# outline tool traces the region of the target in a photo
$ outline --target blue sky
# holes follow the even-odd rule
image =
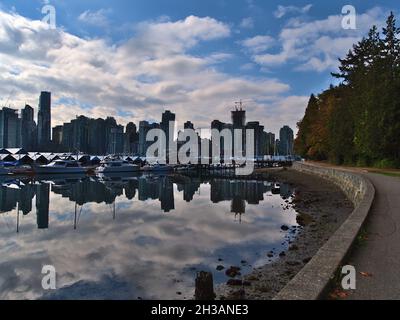
[[[26,101],[36,107],[39,90],[52,90],[54,98],[54,124],[59,124],[82,113],[94,117],[110,114],[117,117],[120,122],[145,120],[158,121],[163,110],[170,109],[176,112],[180,122],[190,119],[199,127],[206,127],[215,117],[228,122],[229,112],[236,100],[243,99],[247,101],[248,119],[261,121],[267,130],[277,132],[280,126],[287,124],[293,127],[302,116],[309,94],[324,90],[332,81],[329,73],[337,67],[337,58],[341,56],[374,24],[382,25],[389,10],[399,11],[398,1],[309,1],[287,0],[274,1],[256,0],[226,0],[180,1],[176,0],[118,1],[92,0],[82,1],[70,0],[30,1],[0,1],[0,57],[0,104],[13,91],[13,107],[20,108]],[[340,27],[342,6],[352,4],[357,11],[357,30],[344,30]],[[47,3],[56,8],[57,29],[48,31],[39,22],[43,16],[40,9]]]

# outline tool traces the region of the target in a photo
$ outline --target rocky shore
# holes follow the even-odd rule
[[[287,241],[287,251],[281,252],[265,252],[265,254],[272,262],[265,266],[256,269],[251,273],[243,277],[239,275],[234,277],[225,284],[217,286],[216,290],[217,298],[222,300],[230,299],[268,300],[273,298],[311,259],[315,254],[346,219],[353,210],[353,205],[338,187],[322,179],[312,175],[301,173],[291,169],[269,170],[259,171],[270,181],[290,184],[295,189],[295,195],[292,201],[288,202],[287,206],[293,206],[298,213],[297,220],[298,226],[282,226],[282,230],[292,235]],[[233,267],[232,271],[238,270],[237,267]]]

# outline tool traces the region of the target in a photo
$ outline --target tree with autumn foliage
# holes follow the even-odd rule
[[[326,160],[341,164],[351,164],[385,166],[400,166],[400,160],[400,30],[396,25],[395,15],[391,13],[387,20],[386,26],[380,34],[375,26],[371,28],[369,35],[353,46],[344,59],[340,59],[339,72],[331,74],[342,82],[337,86],[330,88],[317,96],[312,95],[308,104],[304,118],[298,123],[299,132],[295,144],[297,153],[309,159]]]

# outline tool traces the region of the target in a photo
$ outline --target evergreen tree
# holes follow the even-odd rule
[[[331,74],[334,78],[342,79],[342,83],[336,87],[331,87],[317,97],[311,96],[304,118],[298,124],[299,132],[296,142],[296,150],[302,155],[314,159],[327,159],[340,163],[379,164],[400,164],[400,42],[399,38],[400,30],[396,25],[395,15],[391,12],[381,36],[376,26],[372,27],[367,36],[353,46],[344,59],[339,59],[339,72]]]

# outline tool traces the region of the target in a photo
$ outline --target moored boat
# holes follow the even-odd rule
[[[152,165],[147,165],[142,168],[143,171],[152,172],[168,172],[173,171],[173,167],[169,165],[163,164],[156,164]]]
[[[35,173],[38,174],[85,174],[87,170],[86,168],[82,167],[79,163],[79,162],[72,160],[56,160],[47,165],[34,166],[33,168]]]
[[[128,163],[127,161],[115,160],[107,160],[102,162],[100,166],[96,168],[96,173],[101,173],[105,174],[112,173],[129,173],[138,172],[141,168],[137,165]]]
[[[0,167],[0,176],[8,175],[10,172],[7,168],[3,167]]]

